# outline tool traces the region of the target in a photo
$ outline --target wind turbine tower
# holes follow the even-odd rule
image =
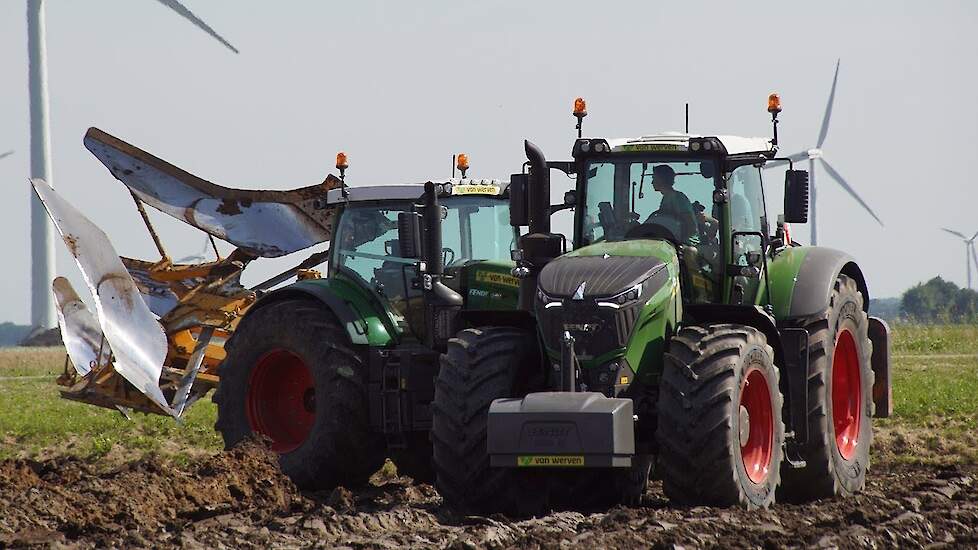
[[[42,179],[53,186],[53,180],[51,173],[46,56],[44,33],[45,22],[43,0],[28,0],[27,5],[30,111],[30,177]],[[50,223],[44,207],[35,194],[31,193],[31,325],[33,329],[46,329],[54,327],[57,322],[52,294],[49,289],[53,276],[55,253]]]
[[[978,269],[978,253],[975,248],[975,242],[978,237],[978,231],[970,238],[960,232],[945,228],[940,229],[961,239],[965,246],[967,282],[967,288],[972,290],[972,261],[975,265],[975,269]]]

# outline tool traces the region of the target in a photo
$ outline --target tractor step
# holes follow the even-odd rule
[[[630,467],[635,450],[633,404],[631,399],[609,398],[597,392],[542,392],[530,394],[523,398],[497,399],[491,404],[488,415],[487,443],[491,467]]]

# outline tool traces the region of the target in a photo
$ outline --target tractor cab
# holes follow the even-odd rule
[[[674,252],[685,283],[682,288],[685,301],[695,303],[754,304],[760,300],[759,284],[762,251],[768,243],[769,221],[765,208],[760,166],[775,155],[775,147],[766,138],[706,137],[683,134],[661,134],[621,139],[584,138],[576,140],[573,151],[576,176],[574,232],[574,247],[579,255],[627,254],[653,256],[667,262]],[[673,246],[665,248],[650,241],[664,241]]]
[[[351,282],[376,296],[400,332],[407,336],[422,336],[424,323],[423,291],[418,272],[420,251],[402,249],[398,219],[403,215],[422,211],[425,192],[425,184],[363,186],[331,190],[327,197],[327,204],[337,209],[329,266],[331,275]],[[432,187],[440,203],[437,220],[420,219],[422,225],[440,228],[442,245],[437,253],[443,268],[444,285],[462,297],[464,309],[514,309],[516,304],[516,285],[508,282],[512,265],[509,256],[516,245],[517,233],[509,223],[508,182],[488,179],[455,179],[434,183]],[[495,281],[492,290],[486,287]]]

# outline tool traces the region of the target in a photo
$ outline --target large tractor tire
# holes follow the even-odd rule
[[[298,299],[282,301],[260,308],[244,319],[228,343],[228,355],[220,367],[220,382],[213,398],[218,407],[218,418],[215,427],[222,435],[227,449],[253,433],[258,433],[270,438],[272,450],[278,453],[281,469],[302,489],[321,489],[362,484],[377,470],[384,460],[383,440],[370,430],[365,379],[366,358],[352,346],[345,331],[332,313],[316,302]]]
[[[487,426],[489,406],[495,398],[516,397],[518,369],[522,365],[539,361],[535,336],[532,332],[508,327],[465,329],[448,342],[447,351],[442,357],[434,394],[432,438],[437,489],[449,507],[462,514],[510,511],[521,502],[513,493],[517,490],[515,473],[509,468],[490,468],[487,447]]]
[[[800,448],[800,458],[806,462],[806,467],[797,469],[784,465],[782,473],[783,482],[778,498],[796,502],[842,495],[850,495],[864,488],[872,437],[872,420],[874,404],[872,398],[874,376],[871,366],[872,344],[868,337],[868,317],[863,308],[864,299],[854,280],[845,275],[839,275],[832,292],[829,306],[824,313],[804,325],[809,332],[808,411],[808,443]]]
[[[676,503],[694,505],[745,506],[749,508],[766,508],[773,502],[780,477],[779,469],[783,454],[784,426],[782,419],[783,398],[779,388],[779,372],[774,364],[772,350],[763,334],[752,327],[727,324],[684,327],[672,338],[665,359],[658,405],[658,423],[656,435],[659,450],[658,469],[666,495]]]

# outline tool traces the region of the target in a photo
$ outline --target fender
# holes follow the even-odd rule
[[[396,344],[396,331],[390,325],[385,312],[377,311],[377,307],[349,285],[335,278],[300,281],[264,295],[250,308],[243,321],[255,311],[261,308],[284,300],[302,298],[318,301],[329,309],[339,320],[345,329],[353,345],[367,345],[373,347],[379,347]]]
[[[844,252],[825,247],[792,247],[780,253],[770,264],[771,292],[771,302],[774,307],[775,317],[778,321],[803,318],[821,313],[827,308],[836,279],[841,274],[845,274],[854,280],[864,299],[863,309],[868,312],[870,297],[863,273],[852,257]]]

